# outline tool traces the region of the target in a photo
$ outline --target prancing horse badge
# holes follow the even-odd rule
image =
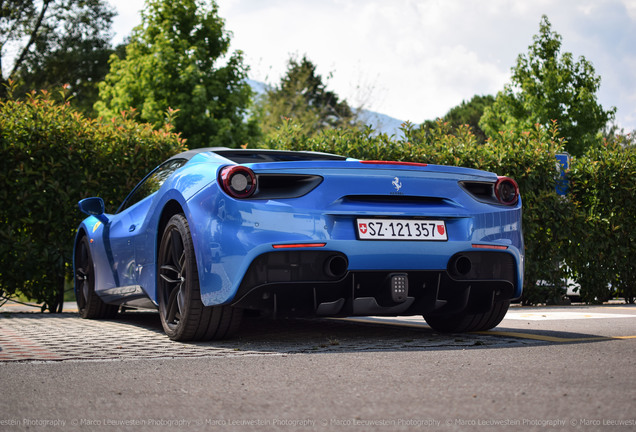
[[[397,192],[398,191],[402,188],[402,184],[399,179],[398,177],[394,177],[392,183],[395,188]]]

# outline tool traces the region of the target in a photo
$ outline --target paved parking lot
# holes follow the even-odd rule
[[[636,338],[636,307],[632,305],[532,308],[513,307],[498,328],[487,332],[456,335],[437,334],[429,328],[421,317],[360,317],[348,319],[284,320],[245,319],[239,334],[232,340],[217,342],[193,343],[179,343],[170,341],[163,332],[157,314],[153,312],[126,312],[111,320],[98,321],[81,319],[72,311],[59,314],[27,313],[23,307],[6,307],[0,311],[0,361],[126,360],[130,359],[272,355],[301,353],[362,351],[369,350],[410,350],[443,348],[494,347],[549,343],[569,343],[629,339]],[[581,322],[594,323],[581,327]]]

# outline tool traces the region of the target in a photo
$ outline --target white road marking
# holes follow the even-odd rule
[[[636,318],[636,315],[597,313],[593,313],[569,311],[555,311],[521,312],[509,311],[504,319],[509,320],[541,321],[544,320],[569,320],[592,319],[626,318]]]
[[[543,321],[548,320],[570,320],[593,319],[626,318],[636,318],[636,315],[622,314],[597,313],[573,311],[545,311],[529,312],[525,311],[521,312],[513,311],[509,311],[503,320]],[[388,317],[376,316],[370,317],[357,317],[345,318],[344,320],[357,322],[378,323],[392,324],[413,327],[428,327],[424,319],[420,316]]]

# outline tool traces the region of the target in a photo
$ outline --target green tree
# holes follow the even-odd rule
[[[218,6],[214,1],[191,0],[146,0],[141,24],[133,30],[123,59],[113,54],[110,60],[110,71],[103,82],[99,84],[99,101],[94,105],[98,114],[106,118],[114,117],[121,111],[133,108],[137,110],[141,121],[147,122],[159,127],[164,123],[164,115],[169,107],[179,111],[174,123],[175,130],[188,140],[188,147],[221,146],[237,147],[249,140],[255,129],[254,123],[246,121],[246,111],[251,99],[251,89],[246,82],[247,69],[240,51],[229,54],[230,35],[224,28],[224,20],[218,16]]]
[[[284,119],[294,119],[304,130],[314,132],[326,129],[350,126],[354,121],[354,114],[345,99],[341,101],[337,94],[329,90],[321,75],[316,73],[316,65],[304,56],[299,60],[293,56],[288,60],[287,73],[282,77],[279,85],[269,90],[261,99],[262,130],[266,134],[280,127]]]
[[[16,94],[23,94],[33,90],[57,88],[68,83],[68,92],[75,100],[75,107],[90,115],[97,97],[96,83],[103,79],[108,69],[108,57],[113,51],[110,45],[112,20],[115,13],[105,0],[0,0],[0,84],[6,84],[9,79],[17,83]],[[0,96],[6,97],[6,86],[2,85],[0,89]],[[6,71],[1,68],[3,60],[8,67]]]
[[[598,104],[596,96],[601,80],[595,73],[593,66],[582,56],[575,62],[571,53],[566,52],[561,54],[561,36],[552,29],[548,18],[544,15],[541,20],[539,34],[535,36],[527,54],[519,55],[516,66],[512,68],[511,82],[505,86],[503,91],[499,92],[493,105],[486,110],[479,124],[487,135],[493,137],[501,130],[530,130],[534,123],[549,126],[552,119],[557,121],[561,135],[566,140],[566,148],[571,154],[580,155],[593,143],[598,141],[600,132],[606,124],[614,118],[615,108],[606,111]]]
[[[459,105],[452,108],[441,118],[442,122],[449,124],[452,131],[457,131],[461,126],[468,125],[478,141],[482,143],[486,141],[486,135],[479,125],[479,122],[486,108],[492,106],[495,100],[494,96],[490,95],[475,95],[468,102],[464,101]],[[432,130],[436,128],[437,124],[437,120],[426,120],[421,126],[421,128]]]

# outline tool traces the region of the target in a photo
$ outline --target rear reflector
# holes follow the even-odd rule
[[[373,164],[394,165],[395,165],[418,166],[420,166],[424,167],[428,165],[425,163],[410,162],[400,161],[392,161],[372,160],[364,160],[359,162],[366,164]]]
[[[294,248],[313,247],[323,247],[327,244],[325,243],[301,243],[297,244],[279,244],[273,245],[273,248],[278,249]]]
[[[508,249],[508,246],[492,245],[472,244],[473,249],[474,248],[483,249],[489,249],[504,250]]]

